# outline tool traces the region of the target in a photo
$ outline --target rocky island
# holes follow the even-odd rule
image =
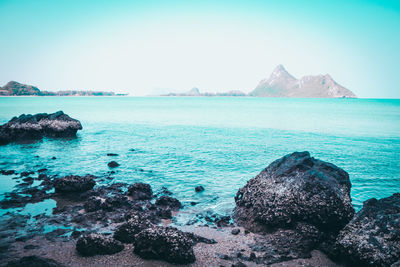
[[[59,91],[54,92],[48,91],[42,91],[36,87],[31,85],[22,84],[15,81],[10,81],[4,86],[0,88],[0,96],[123,96],[127,94],[117,94],[113,92],[95,91],[81,91],[77,90]]]
[[[283,65],[278,65],[274,70],[268,79],[263,79],[254,90],[247,94],[241,91],[237,90],[221,93],[200,93],[199,89],[195,87],[188,91],[183,93],[170,93],[161,96],[206,96],[210,97],[227,96],[239,96],[262,97],[283,97],[306,98],[356,98],[357,96],[351,91],[335,82],[329,74],[312,76],[312,75],[302,77],[301,79],[297,79],[287,72]]]

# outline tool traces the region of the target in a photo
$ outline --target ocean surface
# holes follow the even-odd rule
[[[234,205],[234,197],[238,189],[273,161],[291,152],[308,150],[316,158],[335,164],[348,172],[352,183],[352,197],[355,208],[359,210],[366,199],[387,197],[400,190],[400,100],[364,99],[313,99],[218,97],[212,98],[198,97],[1,97],[0,102],[0,124],[5,123],[13,117],[25,113],[54,112],[61,110],[82,122],[83,130],[78,132],[78,138],[70,140],[47,139],[31,144],[11,144],[0,147],[0,169],[14,169],[18,172],[48,168],[48,174],[69,175],[91,174],[104,177],[110,170],[106,164],[113,159],[122,165],[115,169],[114,180],[105,179],[104,183],[127,182],[145,182],[151,184],[155,192],[166,186],[186,206],[177,218],[177,223],[184,223],[200,212],[212,211],[221,214],[230,213]],[[22,213],[38,214],[44,212],[49,213],[57,204],[53,199],[41,203],[30,204],[15,211]],[[17,183],[13,176],[0,176],[0,200],[5,193],[12,191]],[[201,193],[196,193],[193,187],[201,185],[206,189]],[[119,157],[108,157],[106,153],[118,153]],[[193,201],[200,203],[195,206],[189,205]],[[1,210],[0,215],[7,211]]]

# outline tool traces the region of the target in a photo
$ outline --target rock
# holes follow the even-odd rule
[[[24,171],[20,173],[21,178],[22,177],[26,177],[32,174],[34,174],[34,172],[32,171]]]
[[[232,230],[231,232],[232,233],[230,234],[237,235],[240,233],[240,229],[236,228]]]
[[[87,191],[92,189],[96,183],[95,184],[94,177],[95,176],[89,175],[83,176],[78,176],[70,175],[72,176],[68,176],[61,178],[55,180],[54,183],[55,192],[58,193],[79,193]]]
[[[268,231],[275,228],[290,228],[298,222],[306,223],[326,232],[337,232],[345,226],[355,214],[351,203],[350,192],[351,185],[348,174],[343,170],[334,165],[311,157],[309,152],[295,152],[275,161],[254,178],[248,181],[246,185],[238,191],[235,198],[236,206],[234,212],[234,217],[237,223],[252,231]]]
[[[115,168],[121,165],[119,164],[115,161],[112,161],[108,163],[108,165],[107,163],[108,167],[113,168]]]
[[[99,210],[103,207],[101,207],[102,202],[99,198],[92,196],[93,197],[89,197],[89,198],[84,204],[84,208],[86,212],[91,212]]]
[[[155,205],[164,207],[168,207],[172,209],[173,210],[178,210],[183,207],[182,206],[181,202],[177,199],[169,196],[161,196],[156,200]]]
[[[39,169],[38,172],[39,173],[44,172],[48,170],[47,168],[41,168],[43,169]]]
[[[199,186],[195,187],[195,192],[201,192],[205,190],[203,186]]]
[[[153,193],[150,185],[149,184],[141,183],[136,183],[128,187],[128,192],[127,194],[136,200],[149,200],[153,197]]]
[[[61,264],[52,259],[45,258],[38,256],[26,256],[16,260],[15,260],[8,262],[6,266],[9,267],[60,267],[65,266]]]
[[[107,156],[120,156],[118,154],[112,153],[107,153]]]
[[[79,254],[83,256],[105,255],[109,255],[117,253],[124,249],[124,245],[120,242],[111,238],[99,234],[95,234],[91,233],[93,234],[86,235],[78,239],[76,245],[76,249]]]
[[[53,160],[57,159],[54,155],[51,159]]]
[[[345,227],[340,233],[337,238],[336,245],[339,252],[339,259],[345,259],[349,264],[349,266],[390,266],[400,259],[400,193],[396,193],[389,197],[378,200],[374,198],[368,200],[363,203],[363,207]]]
[[[124,243],[133,243],[135,240],[135,236],[143,230],[144,230],[154,225],[149,221],[149,220],[141,218],[142,217],[138,215],[133,217],[131,216],[129,220],[118,227],[114,234],[114,238]]]
[[[232,267],[247,267],[247,265],[239,261],[233,264],[232,263]]]
[[[157,216],[161,218],[162,219],[171,219],[172,217],[172,212],[170,208],[158,208],[157,211]]]
[[[0,127],[0,145],[4,145],[13,142],[22,142],[42,139],[44,136],[49,137],[75,137],[77,131],[82,129],[82,125],[78,120],[70,118],[69,116],[61,111],[51,114],[43,113],[32,115],[28,114],[28,115],[23,114],[18,117],[15,117],[5,124]]]
[[[2,170],[1,169],[0,174],[5,175],[11,175],[15,174],[15,170]]]
[[[156,227],[149,228],[142,231],[136,236],[134,244],[134,252],[141,257],[145,259],[153,259],[164,260],[171,263],[184,264],[193,263],[195,259],[193,248],[194,243],[192,239],[188,237],[181,231],[175,228],[155,226]]]

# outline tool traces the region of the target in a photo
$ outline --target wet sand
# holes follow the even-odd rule
[[[35,255],[53,259],[66,266],[149,266],[176,266],[163,261],[149,260],[145,260],[134,254],[132,244],[126,244],[124,250],[114,255],[100,255],[89,257],[83,257],[77,254],[75,248],[76,240],[69,238],[57,238],[51,241],[42,236],[37,236],[25,242],[14,242],[9,251],[9,256],[14,259],[26,256]],[[232,235],[230,231],[234,228],[229,227],[216,229],[208,227],[185,227],[180,228],[181,230],[194,233],[209,238],[215,239],[218,243],[214,244],[209,244],[199,243],[194,248],[196,258],[196,262],[184,266],[231,266],[236,263],[241,262],[248,266],[265,266],[254,262],[243,260],[236,257],[232,259],[224,259],[224,255],[229,257],[238,253],[248,257],[252,252],[259,256],[249,246],[254,240],[257,234],[251,233],[245,234],[243,228],[238,228],[242,231],[237,235]],[[317,250],[311,252],[312,258],[303,259],[299,259],[273,264],[268,266],[286,266],[290,267],[299,266],[320,266],[335,267],[339,266],[326,257],[328,256]],[[7,262],[1,262],[2,266]]]

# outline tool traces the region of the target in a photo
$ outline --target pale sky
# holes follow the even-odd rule
[[[261,79],[268,77],[276,65],[283,64],[290,73],[298,78],[304,75],[329,73],[337,82],[351,90],[360,97],[385,98],[400,98],[400,86],[398,80],[400,73],[400,1],[168,1],[42,1],[0,0],[0,87],[11,80],[36,86],[43,90],[92,90],[113,91],[137,96],[158,93],[185,91],[197,86],[202,92],[220,92],[238,89],[247,92],[253,90]]]

